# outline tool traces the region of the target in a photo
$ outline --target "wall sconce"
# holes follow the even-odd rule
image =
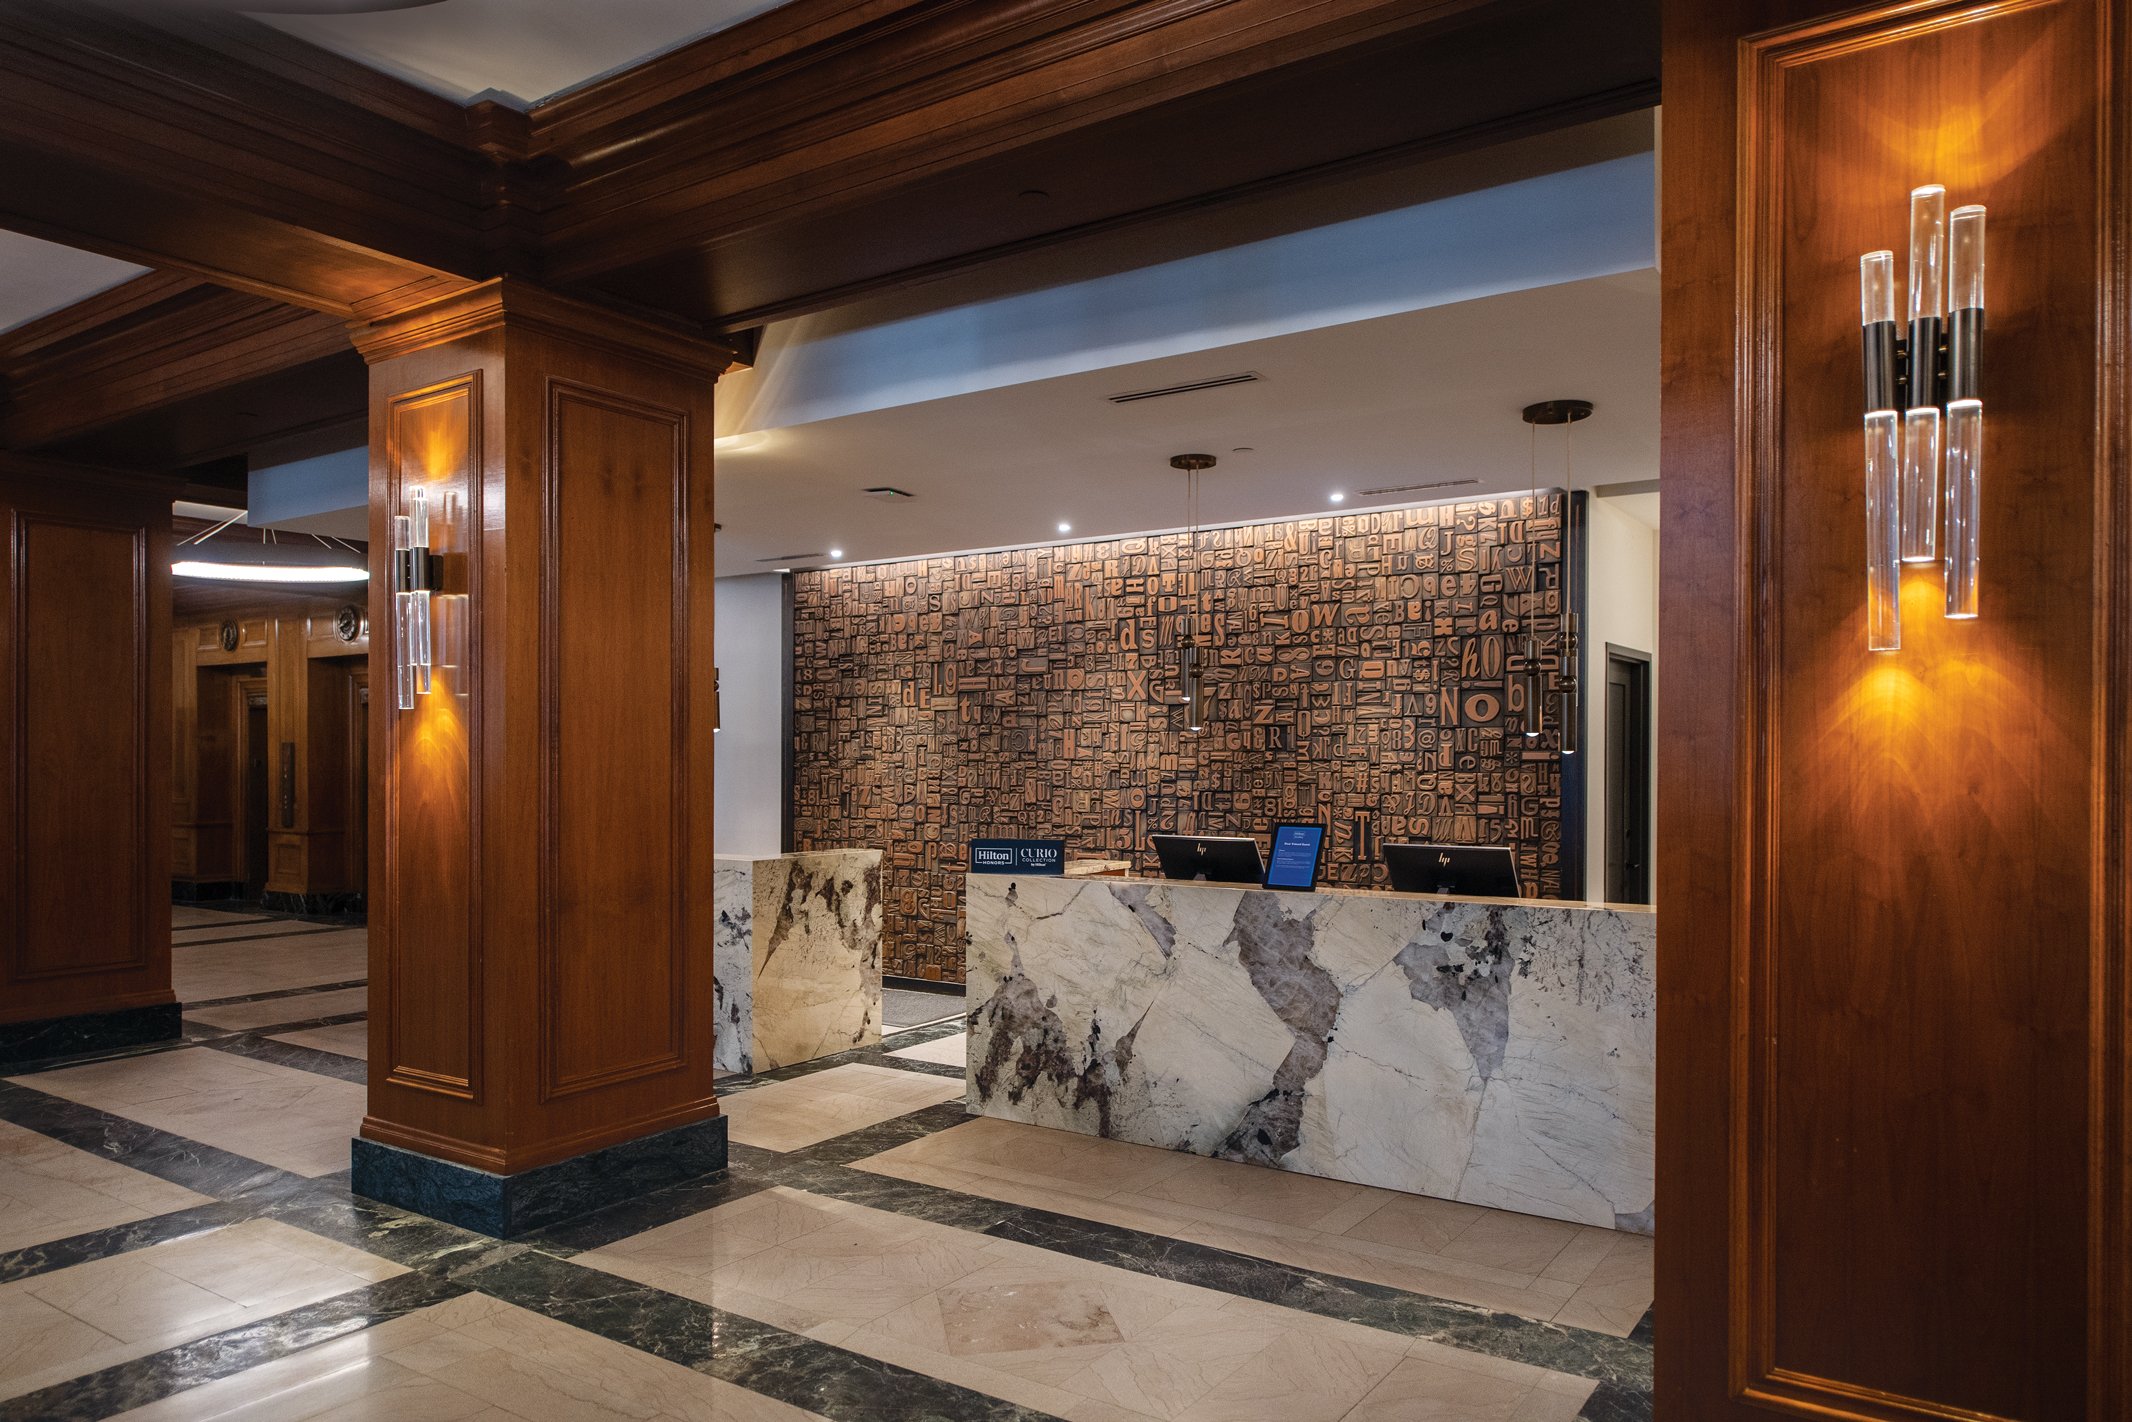
[[[416,695],[430,693],[432,668],[431,597],[437,586],[437,561],[430,549],[426,491],[417,488],[405,496],[406,513],[393,518],[393,555],[396,693],[398,710],[412,710]]]
[[[1982,427],[1979,372],[1984,313],[1984,206],[1968,205],[1946,213],[1944,187],[1927,184],[1911,193],[1907,334],[1898,334],[1893,251],[1881,250],[1861,256],[1869,649],[1895,651],[1901,647],[1900,563],[1943,562],[1946,617],[1965,620],[1976,617]]]

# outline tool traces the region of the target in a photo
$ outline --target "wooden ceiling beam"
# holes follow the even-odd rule
[[[345,323],[332,316],[174,274],[154,272],[0,336],[0,378],[5,381],[6,403],[0,407],[0,448],[48,448],[100,428],[344,353],[349,349]]]
[[[482,202],[491,162],[468,143],[463,113],[449,119],[410,87],[376,74],[358,86],[343,62],[328,63],[307,46],[254,43],[263,26],[139,16],[85,4],[25,3],[0,8],[0,226],[152,265],[195,272],[219,283],[343,316],[356,316],[399,290],[471,281],[489,275],[494,237]]]

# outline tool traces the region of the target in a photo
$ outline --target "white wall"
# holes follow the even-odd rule
[[[785,666],[782,578],[774,574],[719,579],[715,584],[715,647],[721,687],[721,727],[715,749],[715,850],[722,855],[774,856],[780,852],[785,794],[782,781]]]
[[[1614,500],[1594,497],[1588,500],[1587,632],[1585,642],[1587,730],[1584,753],[1589,757],[1586,769],[1587,898],[1601,898],[1605,882],[1604,825],[1607,787],[1604,749],[1607,743],[1605,680],[1607,643],[1651,654],[1654,721],[1657,701],[1658,536],[1655,528],[1623,511]],[[1655,807],[1655,749],[1654,745],[1652,801]]]

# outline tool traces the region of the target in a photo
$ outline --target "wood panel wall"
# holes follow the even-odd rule
[[[1658,1416],[1666,1422],[1758,1417],[2108,1419],[2126,1417],[2124,964],[2129,951],[2126,712],[2132,705],[2132,564],[2126,454],[2128,5],[2122,0],[1911,3],[1856,10],[1764,0],[1669,6],[1666,61],[1664,566],[1660,864]],[[1982,617],[1944,621],[1936,567],[1905,572],[1903,650],[1866,651],[1857,256],[1880,246],[1904,250],[1909,189],[1929,181],[1990,208]]]
[[[0,589],[0,766],[0,1022],[30,1021],[170,1003],[170,922],[168,913],[170,490],[0,455],[0,525],[5,537],[5,577]]]
[[[961,891],[968,839],[999,834],[1065,838],[1073,855],[1127,858],[1152,873],[1151,832],[1260,833],[1279,820],[1321,821],[1332,827],[1323,876],[1332,884],[1382,885],[1381,843],[1405,838],[1514,845],[1528,889],[1554,898],[1582,894],[1582,813],[1563,813],[1582,780],[1551,732],[1535,746],[1520,734],[1525,617],[1533,619],[1550,688],[1559,674],[1564,497],[1555,493],[1204,531],[1194,565],[1182,534],[814,571],[795,576],[793,617],[794,849],[872,846],[885,850],[885,971],[958,982],[962,975]],[[1195,737],[1155,697],[1174,693],[1179,602],[1199,586],[1186,567],[1203,568],[1213,616],[1210,730]]]

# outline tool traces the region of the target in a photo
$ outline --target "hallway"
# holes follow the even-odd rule
[[[364,1112],[364,931],[331,923],[177,908],[173,973],[186,1006],[184,1044],[11,1076],[0,1097],[0,1419],[180,1418],[787,1419],[1072,1419],[1076,1422],[1394,1422],[1418,1416],[1513,1422],[1649,1417],[1651,1264],[1648,1239],[964,1115],[959,1021],[889,1031],[881,1046],[719,1085],[732,1130],[732,1169],[506,1244],[349,1195],[346,1147]]]

